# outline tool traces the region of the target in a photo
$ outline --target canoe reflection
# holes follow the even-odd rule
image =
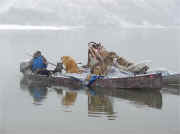
[[[125,103],[130,103],[135,106],[138,106],[139,109],[141,105],[141,108],[148,107],[152,108],[161,109],[162,107],[162,96],[160,92],[158,91],[151,91],[143,89],[144,90],[136,89],[105,89],[101,88],[91,89],[87,88],[77,89],[72,88],[72,86],[66,87],[54,87],[47,85],[43,85],[35,83],[26,79],[22,79],[20,85],[22,89],[28,89],[28,90],[30,94],[33,98],[35,104],[41,104],[44,99],[47,96],[49,87],[51,87],[50,89],[56,93],[59,97],[63,106],[70,107],[74,107],[74,105],[77,99],[81,99],[81,97],[76,97],[79,95],[77,94],[82,94],[87,95],[88,99],[88,116],[91,117],[106,117],[111,120],[116,119],[117,111],[116,112],[114,108],[114,104],[118,99],[121,100],[129,100]]]
[[[48,93],[48,88],[45,86],[39,86],[41,85],[37,86],[32,84],[27,84],[25,80],[24,82],[23,78],[20,83],[20,85],[21,89],[26,90],[30,93],[29,94],[33,97],[33,104],[38,105],[42,105],[43,101],[46,97]]]
[[[180,85],[170,85],[172,86],[167,86],[162,89],[162,92],[165,93],[175,95],[180,96]]]
[[[162,107],[162,96],[160,92],[150,91],[145,89],[139,90],[141,89],[117,89],[119,90],[115,89],[95,89],[96,93],[96,95],[103,95],[103,94],[110,97],[110,96],[117,99],[119,99],[117,98],[127,100],[129,101],[135,105],[140,105],[145,107],[146,106],[153,108],[161,109]]]
[[[97,95],[95,91],[96,90],[90,89],[88,91],[88,116],[91,117],[102,117],[100,116],[105,115],[110,120],[114,120],[116,117],[116,113],[114,111],[113,105],[113,101],[111,97],[103,95]]]

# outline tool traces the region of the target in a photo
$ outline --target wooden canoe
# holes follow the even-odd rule
[[[99,88],[104,88],[123,89],[153,89],[158,90],[162,88],[162,76],[159,72],[158,74],[152,74],[138,75],[133,77],[119,78],[109,78],[99,79],[94,82],[91,86],[92,88],[101,87]],[[32,82],[37,83],[44,85],[49,85],[62,86],[66,86],[74,88],[80,88],[84,86],[85,86],[84,82],[76,78],[72,77],[49,77],[40,75],[28,74],[24,74],[24,78],[27,79],[28,79]]]

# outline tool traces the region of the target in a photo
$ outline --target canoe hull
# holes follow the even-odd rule
[[[141,88],[145,89],[143,88],[156,89],[161,89],[162,87],[162,78],[161,74],[153,74],[149,75],[144,75],[132,77],[125,78],[121,78],[107,79],[97,80],[92,86],[96,87],[111,88],[115,88],[132,89]]]
[[[161,74],[151,74],[149,75],[144,75],[132,77],[124,78],[119,78],[103,79],[99,79],[94,82],[91,86],[93,88],[99,87],[104,88],[129,89],[161,89],[162,87],[162,78]],[[24,78],[29,80],[34,83],[45,85],[65,86],[66,86],[74,88],[80,88],[84,86],[84,84],[83,82],[79,80],[74,78],[58,77],[49,77],[37,75],[24,75]]]

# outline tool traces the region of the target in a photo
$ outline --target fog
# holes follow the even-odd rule
[[[92,1],[86,0],[50,0],[52,1],[46,0],[0,0],[0,24],[14,24],[37,25],[81,25],[92,26],[96,25],[103,26],[109,25],[112,26],[116,26],[124,28],[141,27],[146,27],[144,28],[151,27],[159,28],[166,27],[176,27],[180,25],[180,1],[178,0],[117,0],[90,0]]]

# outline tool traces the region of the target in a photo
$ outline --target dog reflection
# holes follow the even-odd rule
[[[62,104],[65,106],[72,106],[75,102],[77,97],[77,93],[75,92],[67,91],[69,92],[65,92],[65,94],[62,99]]]

